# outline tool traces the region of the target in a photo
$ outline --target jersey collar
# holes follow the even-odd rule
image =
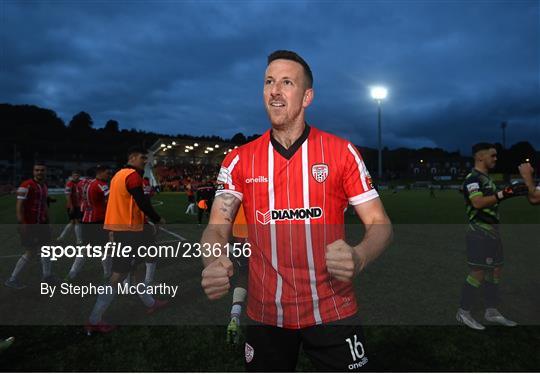
[[[270,130],[270,140],[273,147],[278,153],[286,159],[290,160],[303,143],[308,137],[310,132],[310,126],[306,123],[303,133],[301,135],[288,149],[281,145],[273,136]]]

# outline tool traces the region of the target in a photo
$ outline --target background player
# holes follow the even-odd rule
[[[198,209],[198,225],[202,224],[202,218],[205,213],[209,213],[211,211],[212,205],[214,199],[215,189],[211,181],[202,182],[202,186],[197,189],[196,197]]]
[[[49,224],[48,207],[48,189],[45,181],[46,177],[46,166],[41,162],[35,162],[33,169],[33,178],[23,181],[17,190],[16,214],[16,218],[19,225],[19,231],[21,243],[25,250],[25,252],[17,262],[11,276],[5,283],[6,286],[17,289],[25,288],[26,286],[18,281],[19,275],[31,258],[38,256],[40,247],[50,241],[51,236]],[[54,280],[52,274],[50,257],[41,257],[43,281],[50,282]]]
[[[244,208],[249,229],[249,242],[253,251],[249,261],[249,285],[247,314],[252,322],[247,327],[245,362],[247,371],[294,371],[301,346],[319,370],[332,371],[358,370],[367,363],[352,281],[357,274],[380,255],[390,241],[392,234],[391,225],[359,153],[350,142],[309,126],[305,123],[305,110],[313,100],[313,76],[307,63],[293,51],[276,51],[269,56],[264,81],[263,99],[271,124],[271,129],[257,139],[232,151],[226,156],[218,177],[218,188],[208,225],[201,240],[202,244],[225,246],[240,202]],[[233,275],[233,264],[226,256],[205,258],[201,284],[210,300],[220,298],[230,290],[229,277]],[[364,239],[354,248],[344,242],[344,211],[348,203],[352,204],[366,229]]]
[[[121,243],[125,246],[130,246],[135,250],[127,257],[120,257],[116,256],[112,258],[112,272],[110,283],[114,292],[110,294],[99,294],[85,329],[87,333],[96,332],[111,332],[115,327],[103,321],[103,315],[114,299],[118,284],[123,281],[130,272],[136,274],[137,267],[144,260],[139,257],[132,258],[131,254],[137,256],[135,249],[145,241],[144,225],[146,216],[156,224],[163,224],[164,220],[154,210],[148,198],[144,195],[142,174],[147,160],[146,152],[135,146],[128,151],[128,164],[116,173],[112,179],[110,186],[109,199],[105,216],[104,228],[113,233],[113,241]],[[169,302],[159,300],[146,293],[141,293],[139,296],[147,308],[148,315],[167,305]]]
[[[234,284],[233,293],[232,305],[230,313],[230,321],[227,327],[227,342],[233,344],[238,344],[240,333],[240,320],[244,303],[247,297],[249,265],[247,256],[243,256],[237,257],[233,257],[235,279],[230,282]],[[241,204],[234,222],[232,233],[232,243],[241,246],[247,243],[248,235],[248,228],[243,207]]]
[[[524,163],[519,166],[519,171],[528,189],[528,199],[530,203],[535,205],[540,204],[540,182],[536,187],[533,178],[534,170],[530,163]]]
[[[158,259],[154,257],[155,258],[148,258],[145,263],[146,272],[145,275],[145,281],[144,281],[146,285],[152,285],[155,276],[156,264]],[[156,240],[155,240],[157,233],[157,229],[149,224],[147,217],[145,215],[145,223],[144,227],[145,237],[145,242],[148,245],[155,245]],[[151,205],[151,199],[155,194],[155,190],[151,185],[149,177],[143,177],[143,191],[145,196]]]
[[[467,176],[463,185],[463,189],[469,224],[466,239],[468,263],[470,270],[462,289],[460,307],[456,315],[458,321],[473,329],[482,330],[486,328],[475,320],[470,312],[478,290],[483,285],[486,310],[484,316],[487,321],[501,324],[505,326],[516,326],[516,322],[506,319],[497,309],[499,298],[499,286],[504,260],[502,244],[498,227],[499,222],[498,204],[505,199],[526,194],[527,188],[510,186],[498,192],[496,186],[488,175],[489,171],[495,167],[497,159],[497,152],[494,145],[487,143],[477,143],[472,149],[475,164],[473,170]]]
[[[82,244],[82,232],[80,222],[82,215],[81,205],[82,201],[82,190],[83,184],[80,178],[81,175],[79,171],[75,170],[72,173],[71,177],[67,182],[65,187],[66,205],[69,222],[58,237],[56,241],[63,241],[71,228],[73,227],[75,233],[77,245]]]
[[[108,182],[111,177],[111,171],[109,167],[104,165],[97,165],[95,169],[96,175],[94,179],[89,180],[83,185],[82,192],[82,205],[83,210],[82,225],[82,239],[84,243],[89,243],[93,245],[104,245],[108,240],[108,233],[103,228],[107,203],[109,192]],[[82,267],[85,261],[85,257],[76,257],[72,266],[65,280],[71,281],[76,278]],[[108,256],[102,263],[105,279],[109,279],[111,275],[111,260]]]

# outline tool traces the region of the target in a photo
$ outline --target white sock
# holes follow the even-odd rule
[[[94,325],[102,321],[103,315],[110,305],[114,299],[116,292],[114,285],[112,294],[107,293],[99,294],[96,302],[89,318],[89,322]]]
[[[69,222],[65,227],[62,232],[58,238],[62,240],[67,234],[67,233],[72,226],[72,222]]]
[[[112,260],[111,258],[107,256],[102,262],[102,265],[104,273],[104,277],[106,278],[110,278],[111,274],[112,266]]]
[[[43,275],[43,279],[47,278],[47,277],[51,276],[52,270],[52,263],[49,257],[41,257],[42,271]]]
[[[74,225],[74,229],[77,243],[81,243],[82,241],[82,231],[81,224],[79,223],[75,223]]]
[[[74,279],[80,271],[85,262],[86,258],[83,256],[81,257],[76,257],[69,272],[68,276],[70,279]]]
[[[123,284],[128,286],[128,288],[131,282],[131,273],[128,273],[127,275],[122,282]]]
[[[23,254],[17,262],[13,271],[10,278],[10,281],[15,281],[22,270],[29,260],[26,254]]]
[[[155,299],[149,294],[145,291],[141,292],[143,293],[139,293],[139,296],[142,301],[146,307],[152,307],[155,303]]]
[[[146,268],[145,283],[146,285],[150,285],[153,282],[156,268],[156,263],[146,263]]]

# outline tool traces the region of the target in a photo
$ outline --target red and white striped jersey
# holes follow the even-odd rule
[[[65,198],[70,200],[73,207],[80,208],[82,203],[82,192],[83,182],[81,179],[74,181],[70,179],[66,184],[64,192],[67,197]]]
[[[215,196],[230,192],[242,201],[247,221],[252,254],[249,259],[248,314],[252,319],[265,324],[288,328],[301,328],[342,319],[357,313],[357,306],[352,284],[339,281],[329,275],[325,260],[326,245],[344,237],[344,212],[348,204],[357,205],[379,197],[372,185],[370,176],[358,151],[350,142],[307,125],[302,135],[288,150],[272,138],[270,130],[257,139],[230,152],[223,162],[218,179],[218,189]]]
[[[105,218],[106,209],[109,192],[109,188],[107,183],[98,179],[92,179],[83,186],[83,217],[82,222],[86,223],[99,222],[103,222]]]
[[[48,186],[44,183],[39,183],[32,179],[24,180],[17,190],[17,200],[23,200],[23,223],[28,224],[42,224],[48,222],[48,216],[47,212],[48,210]]]

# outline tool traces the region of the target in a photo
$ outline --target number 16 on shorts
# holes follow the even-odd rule
[[[354,362],[348,366],[350,370],[356,369],[365,365],[368,360],[365,356],[365,351],[362,343],[358,339],[357,334],[353,335],[353,339],[349,338],[345,339],[349,346],[350,351],[353,361]]]

